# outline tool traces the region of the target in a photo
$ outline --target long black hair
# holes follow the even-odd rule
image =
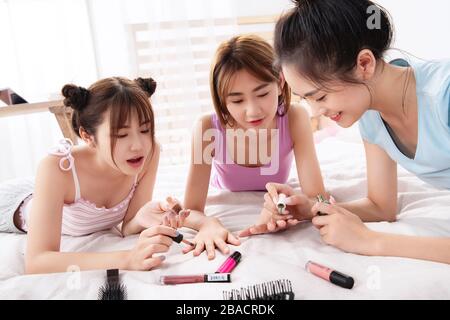
[[[341,80],[346,82],[359,83],[352,76],[351,72],[355,66],[359,52],[363,49],[370,49],[377,60],[382,58],[384,53],[390,47],[393,37],[393,27],[388,13],[385,9],[369,0],[294,0],[295,7],[282,16],[278,21],[275,28],[274,45],[278,64],[286,64],[294,66],[298,72],[316,84],[322,85],[330,80]]]

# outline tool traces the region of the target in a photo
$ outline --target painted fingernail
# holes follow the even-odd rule
[[[164,261],[166,258],[166,256],[162,256],[164,255],[157,257],[162,261]]]

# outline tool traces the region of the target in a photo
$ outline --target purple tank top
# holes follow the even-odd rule
[[[212,162],[212,169],[210,183],[211,186],[221,189],[227,189],[231,191],[261,191],[265,190],[265,186],[268,182],[285,183],[289,176],[293,158],[293,145],[289,130],[288,115],[277,115],[278,143],[274,145],[278,147],[278,152],[272,153],[271,161],[267,164],[260,167],[248,167],[236,164],[227,152],[226,141],[226,134],[216,114],[212,114],[212,124],[219,134],[218,138],[215,142],[215,155]]]

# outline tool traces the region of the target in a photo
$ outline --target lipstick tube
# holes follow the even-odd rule
[[[333,270],[332,269],[311,261],[308,261],[305,266],[306,270],[315,275],[321,278],[334,284],[347,289],[351,289],[354,284],[354,280],[352,277],[337,271]]]
[[[231,282],[231,276],[229,273],[225,274],[219,274],[213,273],[215,274],[188,275],[169,275],[160,277],[160,283],[164,285],[170,285],[190,283],[219,282],[217,283]]]
[[[282,193],[281,193],[278,195],[277,208],[279,214],[284,214],[284,210],[286,209],[286,195]]]
[[[242,256],[240,252],[236,251],[227,258],[224,262],[218,269],[216,272],[217,273],[230,273],[236,266],[240,261]]]

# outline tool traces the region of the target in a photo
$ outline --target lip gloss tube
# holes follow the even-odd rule
[[[317,198],[318,202],[322,202],[324,203],[329,204],[331,203],[322,196],[323,195],[319,195],[315,198]],[[322,216],[328,215],[327,214],[320,211],[319,212],[318,210],[317,215]]]
[[[231,275],[228,273],[218,274],[214,273],[214,274],[190,275],[169,275],[160,277],[160,283],[164,285],[172,285],[190,283],[195,283],[214,282],[218,283],[231,282]]]
[[[350,276],[344,274],[340,272],[333,270],[332,269],[311,261],[308,261],[305,266],[305,269],[311,273],[323,279],[341,287],[349,289],[353,287],[354,283],[354,279]]]
[[[236,266],[240,261],[242,256],[240,252],[236,251],[227,258],[224,263],[220,266],[216,272],[217,273],[230,273]]]
[[[286,209],[286,195],[282,193],[281,193],[278,195],[277,208],[279,214],[284,214],[284,210]]]

